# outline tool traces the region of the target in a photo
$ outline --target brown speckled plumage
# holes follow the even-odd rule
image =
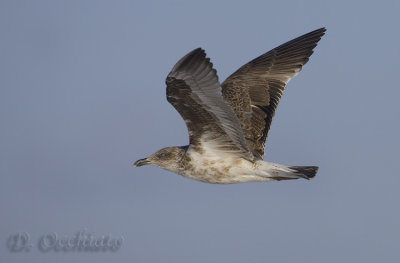
[[[138,160],[135,165],[153,164],[165,169],[199,181],[211,183],[237,183],[241,182],[279,180],[303,178],[309,179],[315,176],[319,167],[311,166],[287,166],[263,161],[265,144],[276,108],[289,80],[299,73],[302,68],[307,62],[318,42],[325,33],[325,29],[321,28],[290,41],[260,56],[241,67],[221,84],[210,60],[202,49],[198,48],[189,53],[176,63],[166,80],[167,88],[167,99],[181,115],[185,122],[189,133],[189,145],[181,147],[167,147],[144,159]]]

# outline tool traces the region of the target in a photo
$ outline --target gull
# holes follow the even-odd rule
[[[280,99],[289,80],[298,74],[305,63],[306,64],[326,29],[320,28],[281,45],[245,64],[220,84],[216,71],[203,49],[197,48],[189,53],[177,62],[167,77],[166,82],[167,99],[180,114],[186,123],[189,135],[189,145],[164,148],[146,158],[140,159],[134,163],[134,167],[151,164],[191,179],[207,183],[218,184],[229,184],[247,182],[274,181],[303,178],[310,179],[314,177],[318,170],[318,166],[290,166],[264,161],[264,148],[273,117]]]

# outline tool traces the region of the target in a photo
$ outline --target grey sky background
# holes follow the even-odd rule
[[[399,1],[288,1],[273,1],[21,1],[0,1],[0,262],[394,262],[399,259],[400,213],[399,135],[400,95],[397,77],[400,66]],[[266,160],[293,165],[320,165],[316,179],[279,182],[230,185],[210,185],[190,180],[154,167],[132,168],[133,162],[165,146],[188,144],[188,136],[184,122],[165,97],[165,77],[178,59],[196,47],[204,48],[218,72],[221,81],[249,60],[293,38],[323,26],[328,30],[302,72],[290,82],[278,108],[267,143]],[[109,234],[125,239],[118,252],[40,252],[35,245],[41,236],[53,232],[70,237],[85,229],[96,237]],[[10,235],[22,231],[29,232],[33,246],[30,252],[10,253],[5,244]]]

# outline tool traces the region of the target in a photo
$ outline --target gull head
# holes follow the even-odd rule
[[[138,167],[151,164],[177,173],[177,169],[181,166],[181,162],[183,157],[186,150],[186,148],[184,147],[167,147],[158,151],[146,158],[141,159],[137,160],[134,164],[134,166]]]

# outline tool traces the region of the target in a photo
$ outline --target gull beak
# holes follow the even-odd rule
[[[133,166],[138,167],[145,165],[150,164],[150,161],[147,160],[147,158],[142,158],[144,159],[140,159],[136,161],[133,165]]]

